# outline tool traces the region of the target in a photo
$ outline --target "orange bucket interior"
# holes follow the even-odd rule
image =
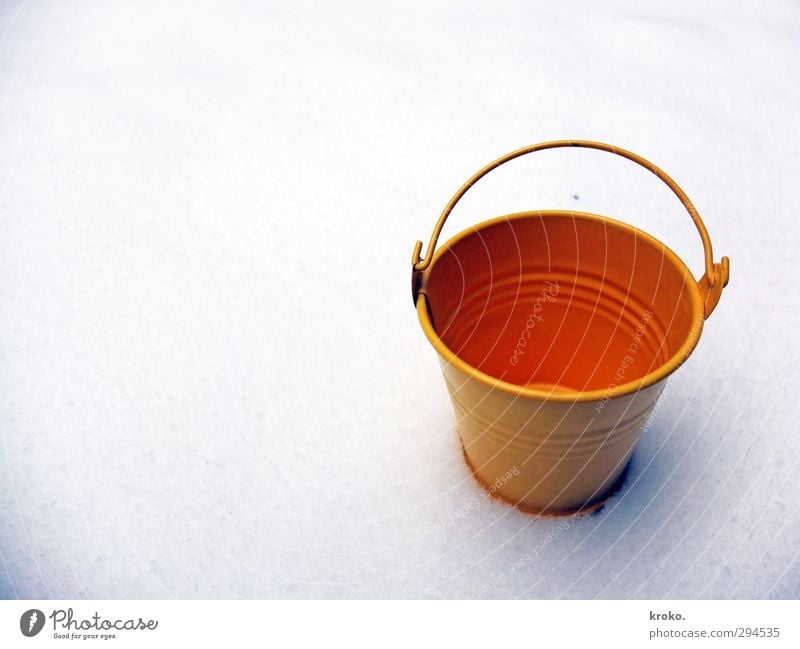
[[[439,338],[457,357],[486,374],[517,385],[560,392],[582,392],[603,390],[648,376],[680,352],[702,314],[695,280],[682,262],[660,242],[633,227],[600,216],[570,212],[530,212],[491,220],[459,235],[436,253],[424,287],[432,326]]]

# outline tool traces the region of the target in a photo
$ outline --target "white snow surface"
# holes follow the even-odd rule
[[[340,2],[76,1],[0,3],[0,597],[15,598],[793,598],[800,596],[800,456],[798,380],[800,144],[800,6],[792,2]],[[485,497],[463,463],[456,424],[434,352],[420,329],[410,298],[410,257],[415,240],[427,240],[441,208],[466,177],[497,156],[526,144],[560,138],[601,140],[641,153],[669,172],[694,200],[713,238],[715,256],[731,258],[731,280],[691,359],[671,377],[652,426],[641,436],[626,484],[597,516],[539,520]],[[445,228],[446,237],[489,217],[527,209],[573,208],[627,220],[664,240],[701,275],[701,241],[682,205],[651,173],[603,152],[570,149],[537,153],[496,172],[470,192]]]

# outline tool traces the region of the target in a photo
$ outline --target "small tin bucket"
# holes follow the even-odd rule
[[[570,513],[597,507],[618,485],[641,430],[671,374],[688,358],[698,341],[705,320],[714,309],[729,278],[729,259],[714,264],[710,239],[701,218],[687,196],[666,173],[640,156],[610,145],[588,141],[553,141],[530,146],[507,154],[477,172],[454,194],[435,226],[425,257],[421,258],[422,243],[418,241],[413,252],[412,293],[421,327],[439,355],[443,373],[457,416],[465,456],[475,476],[495,495],[530,512],[551,514]],[[511,160],[531,152],[560,147],[592,148],[617,154],[643,166],[664,181],[686,207],[700,235],[705,253],[705,275],[697,282],[683,261],[659,240],[631,226],[603,216],[571,211],[527,211],[485,221],[455,236],[437,250],[438,237],[449,214],[468,189],[490,171]]]

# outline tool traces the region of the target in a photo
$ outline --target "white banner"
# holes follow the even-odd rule
[[[792,601],[433,601],[95,601],[0,601],[0,647],[206,647],[293,647],[297,646],[398,647],[556,647],[565,645],[593,647],[692,646],[800,647],[800,603]]]

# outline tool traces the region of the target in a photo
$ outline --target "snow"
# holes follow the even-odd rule
[[[790,2],[549,3],[405,2],[26,2],[0,4],[0,595],[9,598],[302,598],[306,597],[787,598],[800,597],[800,447],[796,332],[800,323],[797,246],[800,7]],[[690,360],[671,378],[652,425],[642,436],[624,489],[596,516],[538,520],[485,497],[463,463],[452,411],[434,353],[420,329],[410,299],[410,255],[416,239],[427,240],[440,209],[468,176],[493,158],[526,144],[563,137],[607,141],[647,156],[681,183],[704,217],[718,257],[731,257],[731,281]],[[656,178],[629,162],[595,151],[557,150],[518,160],[474,187],[445,228],[446,237],[482,219],[524,209],[573,207],[630,221],[665,241],[701,275],[701,243],[684,209]]]

